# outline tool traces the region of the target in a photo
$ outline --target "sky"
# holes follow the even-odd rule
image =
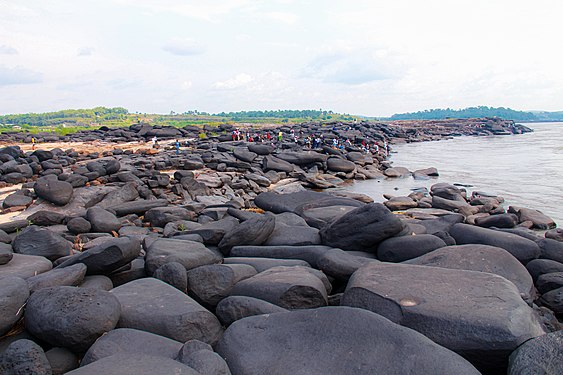
[[[527,110],[563,110],[563,2],[556,0],[385,0],[294,0],[95,0],[0,0],[0,114],[38,112],[100,106],[127,108],[130,112],[163,113],[197,110],[213,113],[245,110],[320,109],[357,115],[382,116],[434,108],[462,108],[481,105]]]

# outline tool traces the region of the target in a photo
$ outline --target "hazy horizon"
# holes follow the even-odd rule
[[[247,110],[318,109],[372,117],[386,117],[394,114],[436,108],[458,109],[482,105],[525,111],[562,111],[563,73],[559,66],[562,53],[558,49],[559,36],[563,34],[559,18],[563,11],[563,4],[552,0],[542,0],[532,3],[523,0],[473,1],[357,1],[347,2],[308,0],[218,0],[211,2],[171,0],[110,0],[73,2],[60,0],[47,1],[0,1],[0,110],[3,114],[53,111],[72,108],[125,107],[131,112],[164,113],[197,110],[212,113]]]

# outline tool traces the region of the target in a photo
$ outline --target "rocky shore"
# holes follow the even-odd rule
[[[34,135],[35,150],[29,150],[32,136],[22,133],[0,134],[0,141],[11,145],[0,149],[0,174],[4,196],[0,227],[0,374],[457,374],[563,374],[563,233],[550,218],[530,207],[503,207],[503,198],[483,192],[467,192],[463,187],[442,183],[403,197],[389,195],[383,204],[339,188],[346,180],[406,177],[431,178],[439,173],[433,168],[415,171],[393,166],[385,159],[393,143],[435,140],[462,135],[508,135],[531,130],[499,118],[407,123],[311,123],[273,128],[188,126],[181,129],[135,124],[125,129],[104,129],[65,136]],[[41,149],[46,142],[104,142],[100,150]],[[137,149],[121,147],[125,143],[143,145]]]

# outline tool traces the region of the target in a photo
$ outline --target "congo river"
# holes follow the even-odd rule
[[[412,189],[424,187],[428,188],[433,184],[439,182],[455,183],[469,186],[467,191],[481,191],[497,194],[505,198],[504,208],[511,205],[536,209],[551,217],[559,226],[563,224],[563,122],[556,123],[540,123],[524,124],[535,131],[521,135],[474,137],[464,136],[446,140],[393,145],[389,160],[393,162],[393,166],[402,166],[412,171],[429,167],[436,167],[441,176],[427,180],[409,178],[357,181],[345,190],[367,194],[379,202],[384,201],[383,194],[408,195]]]

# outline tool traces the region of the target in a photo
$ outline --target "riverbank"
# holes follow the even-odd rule
[[[15,145],[0,149],[0,169],[5,185],[22,184],[21,189],[7,196],[2,205],[12,219],[0,225],[0,302],[5,318],[0,319],[0,368],[10,371],[28,365],[38,373],[117,373],[134,367],[137,373],[238,374],[293,373],[306,367],[312,374],[341,373],[408,372],[415,366],[429,373],[498,373],[510,368],[541,366],[547,361],[562,365],[557,356],[562,311],[558,298],[563,291],[555,273],[562,270],[563,239],[551,219],[532,209],[502,208],[503,198],[483,193],[468,195],[461,187],[438,183],[428,191],[390,198],[381,205],[365,195],[334,189],[347,181],[403,176],[411,171],[392,167],[386,159],[387,145],[466,135],[516,134],[530,129],[496,118],[426,124],[338,123],[310,123],[274,129],[239,129],[227,124],[211,128],[155,128],[140,123],[125,129],[107,129],[52,139],[36,138],[38,148],[45,142],[95,142],[96,150],[37,150],[25,153]],[[161,148],[120,148],[122,142],[144,144],[156,137]],[[25,134],[0,137],[7,142],[31,142]],[[430,168],[416,171],[416,176],[429,177],[440,172]],[[545,229],[547,239],[528,228]],[[102,150],[102,142],[116,146]]]

